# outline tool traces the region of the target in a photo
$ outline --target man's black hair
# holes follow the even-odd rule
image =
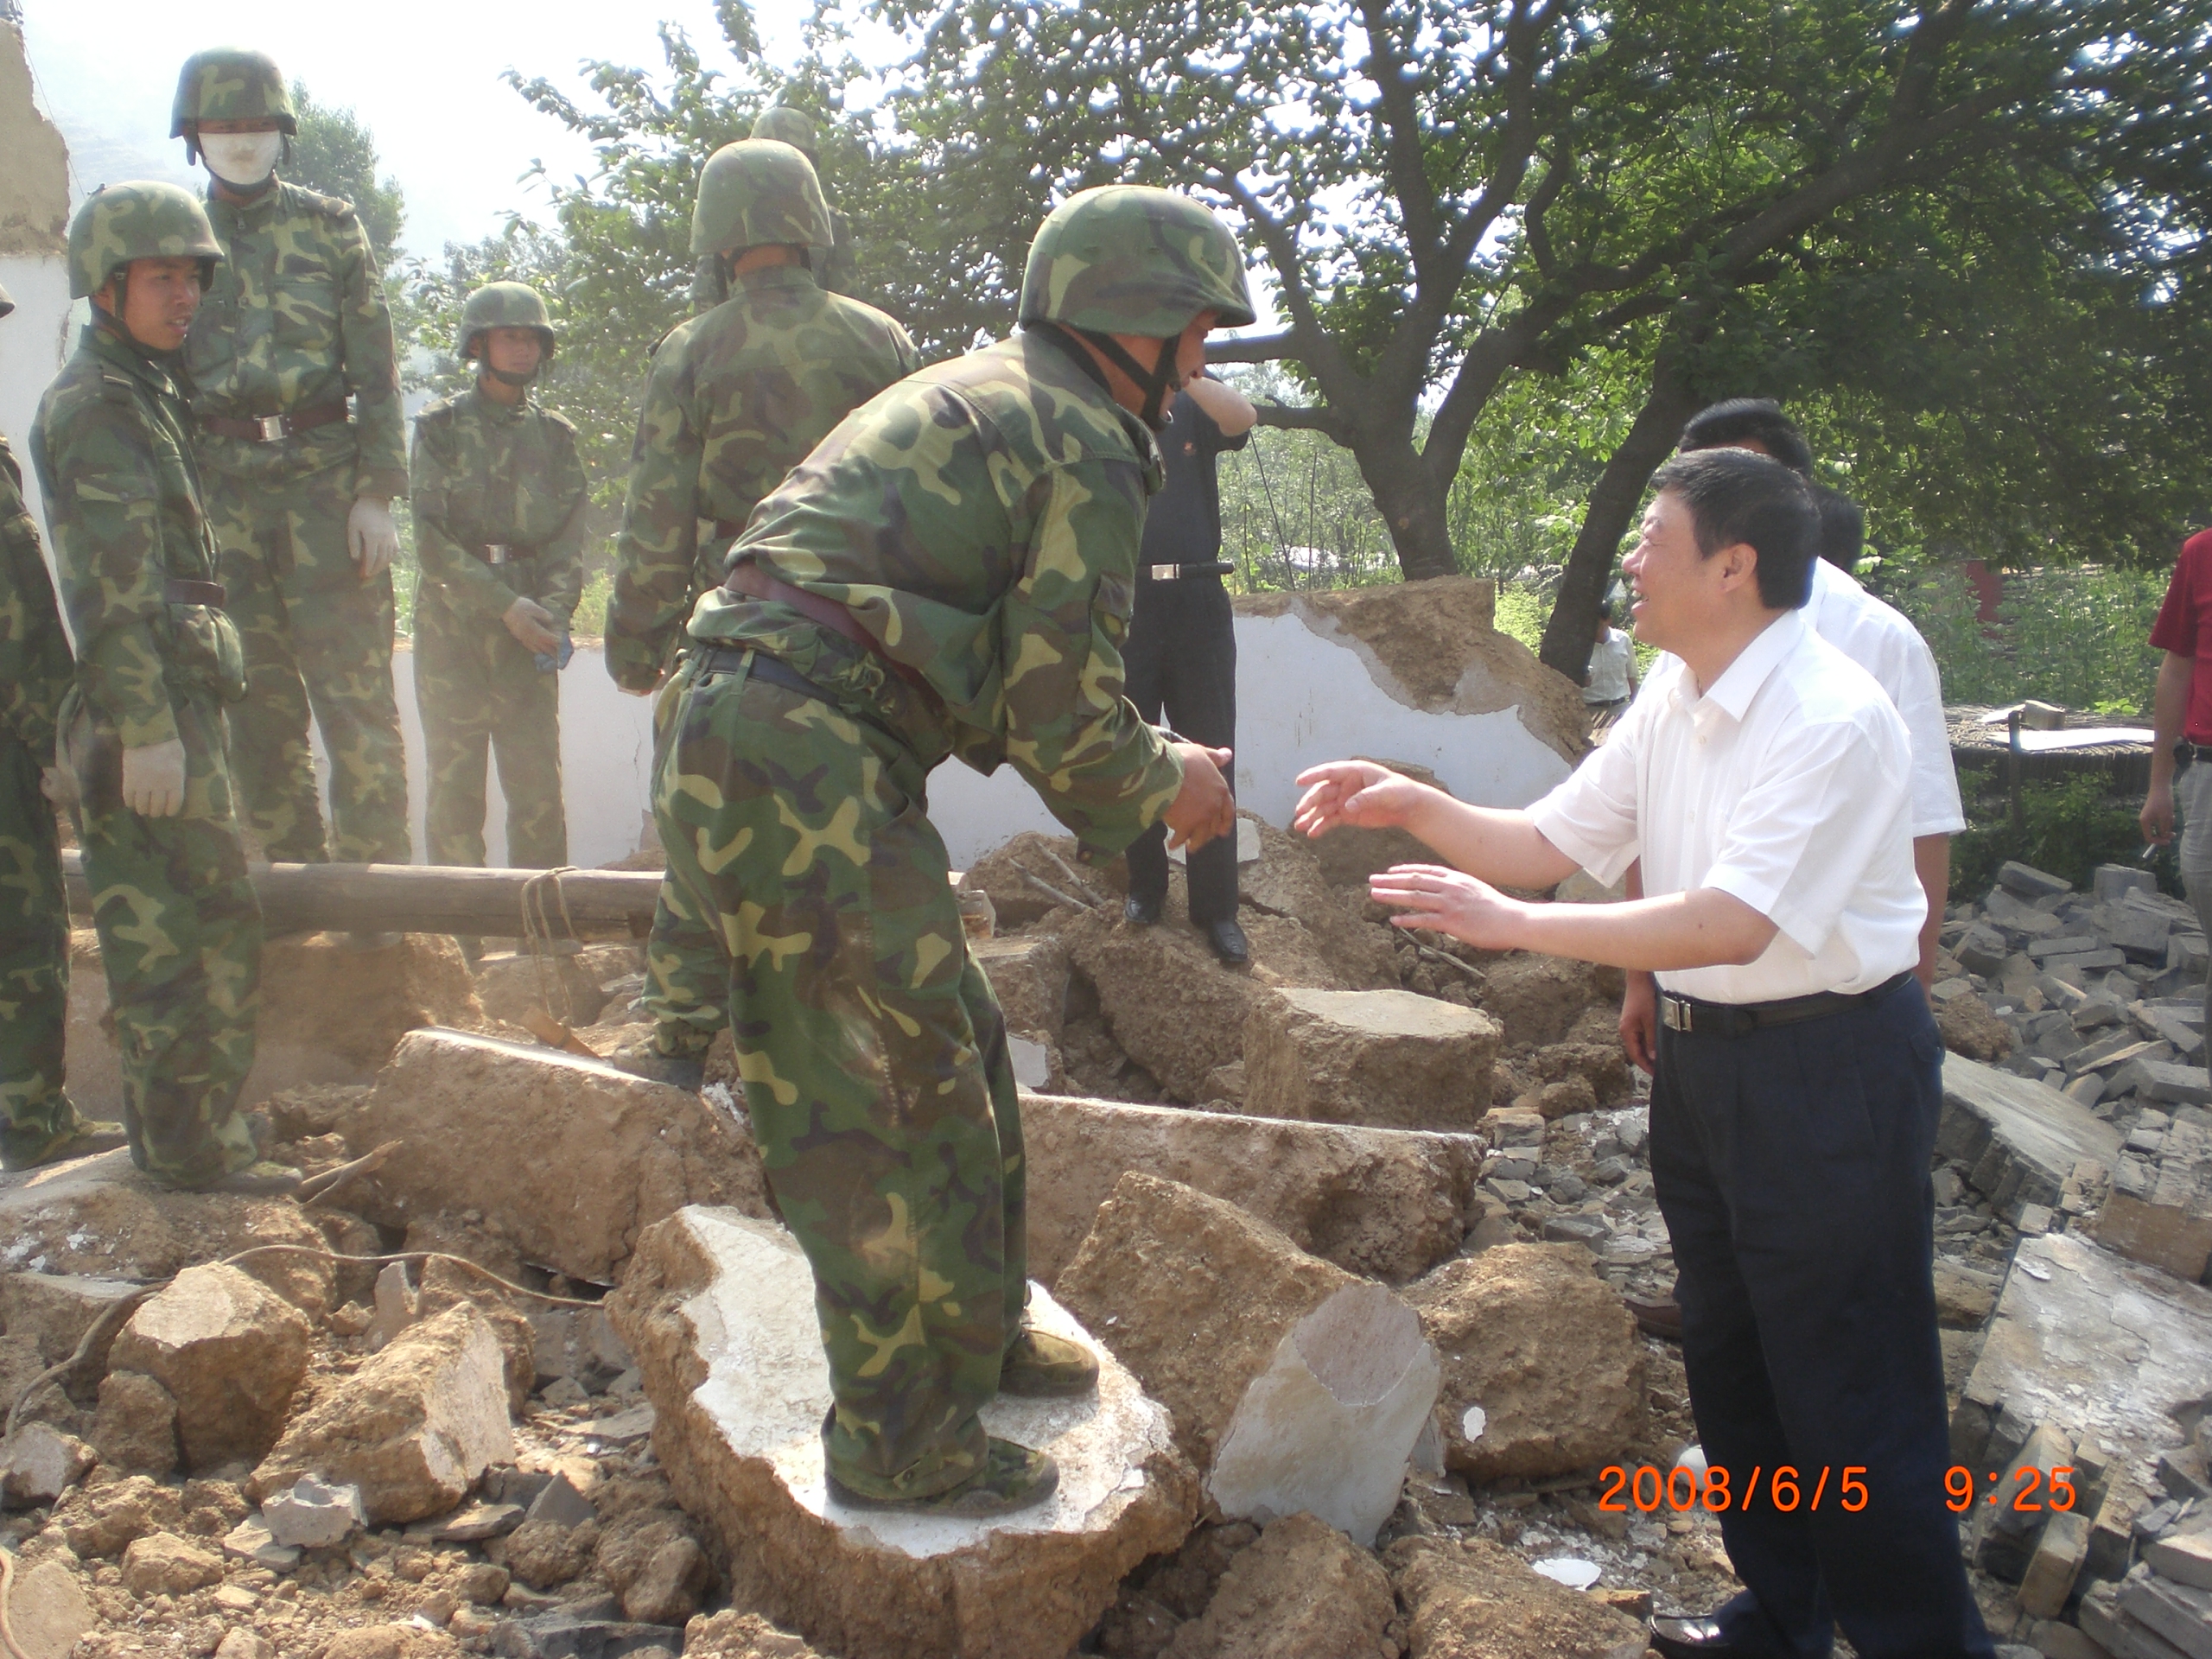
[[[1773,399],[1739,397],[1717,403],[1699,412],[1685,425],[1678,444],[1681,453],[1688,453],[1738,445],[1747,440],[1757,442],[1783,466],[1802,476],[1809,477],[1812,466],[1811,451],[1798,429]]]
[[[1599,604],[1597,614],[1599,620],[1610,623],[1613,617],[1613,607],[1611,599],[1601,599]]]
[[[1769,610],[1802,607],[1809,595],[1811,563],[1820,543],[1820,514],[1811,485],[1789,468],[1763,455],[1739,448],[1722,448],[1680,454],[1659,468],[1652,480],[1655,490],[1674,493],[1688,508],[1700,554],[1707,559],[1730,545],[1749,543],[1758,554],[1756,577],[1760,601]]]
[[[1865,540],[1865,514],[1859,504],[1841,493],[1815,485],[1820,518],[1820,557],[1846,572],[1853,571],[1863,550]]]

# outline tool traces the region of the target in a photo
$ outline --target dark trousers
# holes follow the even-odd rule
[[[1690,1401],[1710,1468],[1726,1471],[1732,1501],[1719,1516],[1730,1558],[1746,1590],[1715,1615],[1743,1652],[1795,1658],[1827,1655],[1838,1624],[1865,1659],[1944,1659],[1993,1653],[1967,1582],[1942,1480],[1951,1460],[1931,1275],[1933,1200],[1929,1172],[1941,1103],[1941,1042],[1919,983],[1910,980],[1875,1001],[1831,1015],[1732,1038],[1660,1029],[1649,1135],[1656,1197],[1673,1239]],[[1778,1465],[1794,1468],[1800,1491],[1794,1512],[1777,1510],[1770,1483]]]
[[[1230,600],[1217,577],[1200,576],[1167,582],[1138,581],[1133,620],[1123,652],[1127,695],[1145,720],[1157,722],[1165,709],[1166,722],[1185,738],[1210,747],[1234,748],[1236,723],[1236,649]],[[1235,918],[1238,900],[1236,836],[1232,834],[1211,842],[1187,859],[1190,919],[1201,925]],[[1157,903],[1166,895],[1168,880],[1166,825],[1160,823],[1138,837],[1127,849],[1131,895]]]

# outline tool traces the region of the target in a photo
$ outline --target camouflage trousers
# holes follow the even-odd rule
[[[672,843],[664,830],[664,848],[668,861],[645,949],[645,985],[639,1003],[655,1022],[655,1046],[664,1054],[702,1058],[718,1033],[728,1026],[729,959],[718,918],[711,910],[702,914],[688,894],[704,887],[704,873],[693,869],[689,881],[678,880],[679,860],[696,867],[696,855],[679,839]],[[664,762],[676,717],[691,683],[692,673],[688,657],[664,687],[655,708],[655,772]]]
[[[220,545],[227,611],[239,628],[248,674],[248,698],[231,709],[232,763],[240,784],[246,823],[272,861],[410,862],[404,744],[391,674],[396,620],[390,574],[363,584],[346,548],[346,521],[353,505],[352,467],[346,465],[281,485],[207,472],[209,516]],[[331,830],[327,843],[309,738],[309,715],[321,729],[330,763]]]
[[[26,1165],[75,1128],[78,1119],[63,1087],[70,933],[54,810],[40,790],[41,766],[32,749],[9,732],[0,730],[0,1160],[11,1168]]]
[[[119,800],[120,751],[111,748],[78,773],[80,798],[75,815],[120,1057],[126,1122],[134,1163],[166,1182],[193,1185],[251,1164],[257,1154],[238,1096],[255,1054],[262,936],[261,913],[247,872],[225,759],[225,714],[212,695],[172,690],[171,698],[188,759],[187,817],[148,818],[129,810]],[[71,728],[70,704],[64,703],[65,746]]]
[[[1002,1014],[986,978],[968,954],[943,843],[924,811],[925,767],[909,747],[855,700],[832,704],[751,675],[687,664],[656,779],[655,812],[682,896],[720,930],[738,1069],[758,1144],[783,1216],[810,1261],[835,1405],[823,1432],[828,1468],[849,1488],[880,1497],[924,1497],[949,1488],[982,1467],[987,1440],[977,1414],[995,1394],[1004,1351],[1017,1332],[1027,1293],[1023,1160],[1020,1117]],[[735,653],[715,652],[708,664],[737,664]]]
[[[558,674],[537,669],[532,654],[499,622],[460,611],[427,588],[417,595],[413,639],[413,674],[425,738],[428,788],[426,835],[431,863],[473,867],[485,864],[487,759],[494,755],[505,803],[508,867],[550,869],[568,862],[558,721]]]

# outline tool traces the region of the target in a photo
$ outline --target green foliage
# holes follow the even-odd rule
[[[2025,833],[2013,830],[2000,766],[1980,772],[1987,785],[1968,800],[1969,827],[1952,840],[1950,892],[1955,899],[1980,902],[1994,884],[1997,870],[2005,861],[2017,860],[2089,889],[2095,866],[2104,863],[2134,864],[2142,849],[2136,804],[2108,796],[2102,779],[2085,776],[2056,783],[2027,783],[2021,788]],[[2161,871],[2162,884],[2175,891],[2171,871]],[[1961,783],[1972,790],[1975,774],[1962,774]]]
[[[380,266],[389,263],[405,221],[404,194],[395,178],[378,178],[378,157],[372,135],[351,108],[332,108],[315,100],[302,80],[291,86],[298,130],[290,140],[290,157],[279,169],[288,181],[353,202]]]

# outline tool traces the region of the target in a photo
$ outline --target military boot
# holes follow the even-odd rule
[[[16,1173],[110,1151],[127,1144],[127,1135],[124,1123],[109,1120],[79,1119],[68,1129],[58,1134],[43,1146],[22,1155],[10,1155],[3,1161],[8,1173]]]
[[[944,1492],[918,1497],[878,1498],[855,1492],[830,1474],[826,1477],[830,1495],[838,1503],[853,1508],[963,1519],[986,1519],[1029,1508],[1046,1501],[1056,1490],[1059,1474],[1055,1460],[1046,1453],[991,1436],[983,1469]]]
[[[1025,1321],[1002,1360],[999,1389],[1001,1394],[1030,1398],[1079,1395],[1096,1388],[1100,1369],[1095,1355],[1077,1343],[1037,1329]]]
[[[608,1064],[628,1073],[669,1084],[695,1094],[704,1085],[704,1056],[664,1052],[650,1038],[624,1046],[606,1057]]]

